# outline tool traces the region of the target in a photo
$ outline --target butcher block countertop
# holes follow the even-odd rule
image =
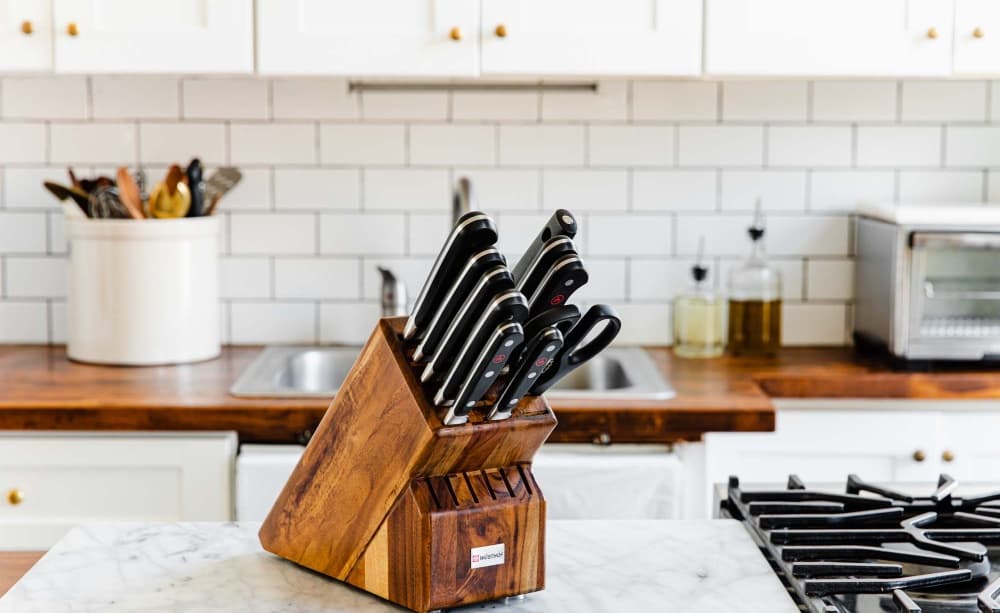
[[[662,442],[696,440],[709,431],[771,431],[775,425],[772,398],[838,398],[1000,399],[1000,371],[954,370],[914,373],[894,371],[880,359],[862,360],[849,348],[787,349],[775,360],[722,357],[708,360],[685,360],[674,357],[668,348],[649,351],[678,395],[672,399],[656,401],[620,401],[609,407],[606,401],[557,399],[550,402],[560,422],[550,440],[562,442],[589,442],[602,438],[617,442]],[[259,352],[260,347],[226,347],[218,359],[191,365],[155,367],[103,367],[70,362],[60,346],[0,346],[0,430],[236,430],[244,442],[300,442],[306,440],[329,404],[326,399],[235,398],[228,393],[229,387]]]

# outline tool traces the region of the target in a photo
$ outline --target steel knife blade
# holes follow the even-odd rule
[[[513,410],[521,399],[527,394],[543,373],[552,363],[554,359],[563,346],[564,341],[563,336],[555,324],[542,329],[528,341],[521,355],[521,361],[509,378],[502,391],[488,413],[488,420],[500,420],[509,418]]]
[[[535,239],[531,242],[522,256],[513,269],[513,278],[518,282],[524,277],[530,264],[537,258],[538,254],[544,247],[546,242],[554,236],[566,236],[573,239],[577,232],[577,223],[571,212],[565,209],[557,209]]]
[[[473,365],[465,377],[443,420],[446,425],[453,425],[464,422],[470,409],[483,397],[489,388],[496,380],[512,354],[525,341],[522,325],[516,322],[507,322],[501,324],[493,333],[477,356]]]
[[[571,254],[560,258],[546,274],[530,298],[529,303],[530,315],[535,316],[547,309],[565,304],[573,293],[588,282],[589,276],[580,257]]]

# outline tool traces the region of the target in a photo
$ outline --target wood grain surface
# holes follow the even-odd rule
[[[37,551],[12,551],[10,552],[0,552],[0,596],[6,593],[38,560],[45,553]]]

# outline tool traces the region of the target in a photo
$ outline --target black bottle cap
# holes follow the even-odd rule
[[[698,265],[694,265],[691,270],[693,278],[697,282],[702,282],[707,278],[708,270],[707,266]]]
[[[748,229],[748,233],[751,239],[756,242],[762,238],[765,234],[765,230],[763,226],[752,226]]]

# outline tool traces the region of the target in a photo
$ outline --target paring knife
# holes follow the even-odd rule
[[[538,382],[530,390],[530,394],[540,394],[544,392],[574,369],[595,356],[612,342],[621,329],[621,320],[613,308],[607,305],[599,304],[591,307],[580,320],[564,337],[563,347],[548,368],[542,374]],[[603,322],[604,327],[598,334],[591,335]]]
[[[560,258],[546,274],[529,299],[530,315],[534,316],[551,307],[563,305],[575,291],[588,282],[589,276],[580,257],[571,254]]]
[[[455,318],[461,307],[470,297],[474,288],[487,270],[507,264],[505,258],[497,248],[490,247],[477,253],[470,258],[442,301],[422,340],[414,352],[413,361],[423,362],[434,356],[449,326]]]
[[[515,282],[518,290],[528,297],[532,296],[546,274],[561,257],[568,255],[578,255],[572,239],[566,236],[557,236],[551,238],[547,241],[534,260],[528,266],[523,276],[519,278],[515,276]]]
[[[474,367],[476,358],[484,346],[488,343],[490,336],[502,323],[511,322],[523,324],[528,314],[527,302],[520,292],[510,289],[496,296],[482,313],[453,362],[435,396],[435,405],[446,406],[454,400],[462,383]]]
[[[496,243],[498,236],[496,227],[492,219],[482,212],[470,212],[459,218],[441,251],[438,255],[430,273],[416,301],[404,328],[403,339],[410,340],[422,337],[450,286],[450,281],[458,275],[471,255]]]
[[[480,317],[487,309],[491,301],[500,293],[514,289],[514,284],[507,266],[498,265],[487,271],[479,281],[448,327],[438,349],[424,368],[421,375],[421,381],[425,383],[445,373],[456,358]]]
[[[516,265],[513,271],[513,277],[518,283],[524,277],[530,264],[535,260],[547,241],[555,236],[566,236],[573,239],[577,232],[577,223],[572,213],[564,209],[558,209],[549,220],[546,225],[528,247],[522,257]]]
[[[512,354],[524,341],[524,333],[521,325],[515,321],[502,324],[496,329],[480,352],[461,385],[451,406],[443,419],[445,425],[455,425],[466,422],[469,409],[480,400],[495,381]]]
[[[488,414],[488,420],[500,420],[509,418],[520,400],[526,395],[562,348],[564,341],[563,335],[556,326],[552,325],[543,329],[529,340],[521,356],[521,361],[512,374]]]

